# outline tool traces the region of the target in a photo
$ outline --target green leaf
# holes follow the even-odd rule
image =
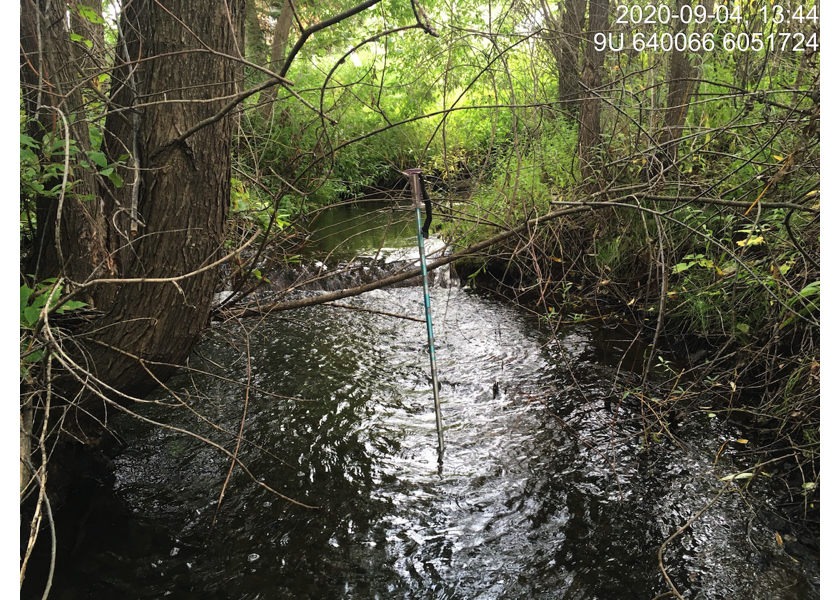
[[[102,133],[101,128],[95,125],[91,125],[88,129],[89,137],[91,144],[92,148],[99,148],[101,145],[102,137]]]
[[[793,304],[798,300],[804,300],[809,297],[814,295],[819,296],[820,292],[820,281],[817,280],[804,287],[787,306],[792,311],[796,311]],[[807,305],[798,310],[799,315],[795,314],[784,321],[780,327],[783,328],[794,322],[799,316],[803,314],[807,315],[819,308],[819,297],[812,301],[807,301]]]
[[[818,280],[809,284],[799,292],[798,297],[801,298],[805,298],[820,293],[820,281]]]
[[[32,301],[31,306],[39,309],[45,305],[48,297],[48,292],[44,292],[34,297]]]
[[[89,151],[88,155],[91,161],[101,168],[105,168],[109,165],[106,157],[103,152],[97,151]]]
[[[23,360],[26,363],[34,363],[40,361],[43,356],[44,350],[39,350],[35,352],[26,356]]]
[[[79,42],[85,39],[84,37],[80,35],[75,33],[71,33],[70,36],[71,41],[75,42]]]
[[[114,168],[112,167],[107,167],[109,168],[102,169],[100,173],[101,173],[102,176],[108,177],[114,172]]]
[[[88,6],[82,5],[78,5],[78,11],[81,17],[87,20],[92,23],[99,24],[104,24],[105,22],[101,15]]]
[[[23,311],[24,323],[27,328],[32,328],[37,322],[39,318],[41,307],[33,306],[27,306]]]
[[[55,311],[61,315],[66,311],[70,311],[87,306],[85,302],[69,300]]]
[[[118,173],[115,171],[107,176],[116,188],[120,188],[123,186],[124,182]]]

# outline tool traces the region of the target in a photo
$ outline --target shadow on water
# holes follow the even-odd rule
[[[432,290],[446,445],[443,473],[438,474],[435,426],[423,324],[380,315],[317,306],[260,322],[250,336],[251,386],[241,460],[257,478],[291,498],[319,508],[305,509],[275,496],[235,469],[212,532],[211,525],[230,460],[201,441],[118,415],[112,423],[130,443],[114,460],[113,478],[84,495],[88,513],[73,539],[62,542],[53,598],[444,598],[650,599],[668,591],[655,557],[661,544],[714,496],[721,484],[716,476],[737,471],[737,457],[716,454],[722,442],[738,434],[714,418],[683,426],[684,448],[665,442],[643,455],[638,417],[611,389],[619,349],[614,338],[587,324],[572,325],[553,337],[520,311],[454,286]],[[810,573],[775,545],[774,533],[755,520],[746,496],[732,488],[667,549],[665,567],[685,598],[818,599]],[[217,327],[194,355],[191,366],[236,380],[183,372],[169,383],[190,408],[149,403],[136,409],[147,417],[200,433],[232,450],[235,441],[195,414],[228,431],[237,431],[243,410],[246,357],[242,329]],[[422,295],[416,287],[373,291],[348,302],[367,309],[423,317]]]
[[[413,212],[404,205],[384,203],[366,204],[363,208],[352,205],[342,205],[319,212],[307,228],[313,232],[308,241],[306,252],[310,257],[331,253],[335,256],[345,257],[385,246],[396,247],[410,247],[416,245],[416,233],[414,229]]]

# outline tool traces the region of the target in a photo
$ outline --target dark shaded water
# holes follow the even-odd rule
[[[60,553],[53,598],[278,598],[651,599],[668,590],[655,559],[660,544],[717,494],[721,477],[744,466],[733,447],[714,459],[722,443],[743,435],[715,417],[687,423],[681,431],[684,449],[665,441],[642,455],[639,420],[629,403],[618,406],[621,391],[611,391],[617,359],[626,347],[621,334],[581,323],[553,335],[524,312],[456,287],[432,289],[446,446],[442,472],[438,471],[435,426],[423,324],[370,313],[318,306],[245,324],[253,329],[247,347],[240,327],[216,327],[190,365],[230,379],[184,372],[169,383],[186,406],[150,404],[136,408],[145,417],[199,433],[232,450],[235,440],[207,423],[235,432],[242,418],[250,354],[250,387],[240,458],[257,480],[314,509],[297,506],[261,487],[236,467],[211,530],[230,459],[200,440],[125,416],[112,422],[130,444],[115,459],[114,482],[104,482],[91,493],[83,527]],[[732,488],[665,550],[665,567],[685,598],[818,599],[811,577],[819,567],[794,562],[750,508],[750,496]],[[422,317],[422,296],[418,287],[375,291],[346,302],[369,309]]]
[[[416,245],[416,232],[414,228],[414,212],[406,208],[411,202],[405,202],[400,205],[393,203],[368,202],[364,208],[351,205],[344,205],[328,209],[317,214],[308,225],[308,229],[313,232],[308,241],[306,251],[309,256],[318,253],[344,257],[363,250],[370,255],[380,248],[397,248],[412,247]]]

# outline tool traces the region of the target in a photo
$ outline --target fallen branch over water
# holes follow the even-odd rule
[[[218,312],[214,319],[221,320],[259,316],[281,311],[290,310],[332,302],[396,284],[421,275],[421,271],[419,267],[366,284],[310,297],[272,303],[255,308],[230,309]],[[428,263],[427,270],[431,271],[450,264],[460,259],[471,256],[532,229],[561,217],[620,205],[624,202],[646,196],[642,195],[624,196],[598,203],[581,202],[579,205],[552,211],[542,216],[535,217],[516,227],[462,250]],[[784,208],[815,213],[820,213],[818,208],[792,203],[775,203],[767,202],[761,204],[767,208]],[[685,203],[694,202],[720,204],[736,207],[749,206],[749,203],[703,198],[694,199],[684,198]],[[650,199],[680,201],[680,198],[662,197],[655,196]]]

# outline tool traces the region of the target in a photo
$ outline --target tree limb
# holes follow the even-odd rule
[[[309,37],[313,34],[340,22],[379,3],[382,0],[366,0],[366,1],[339,14],[326,20],[309,27],[301,32],[300,36],[286,58],[282,67],[278,75],[282,77],[286,75],[294,59]]]

